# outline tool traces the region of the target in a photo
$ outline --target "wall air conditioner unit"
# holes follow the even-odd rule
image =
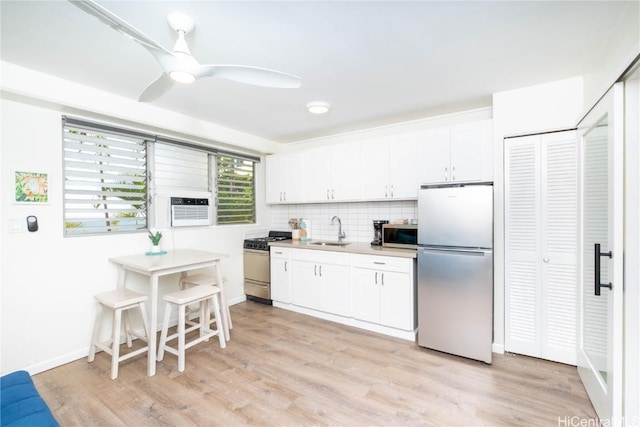
[[[208,198],[193,198],[171,197],[171,227],[194,226],[207,226],[211,224],[211,212]]]

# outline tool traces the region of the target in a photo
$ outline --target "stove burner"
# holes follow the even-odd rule
[[[267,251],[269,250],[269,242],[282,241],[291,239],[291,232],[277,232],[271,231],[269,237],[261,237],[257,238],[245,239],[243,247],[246,249],[264,250]]]

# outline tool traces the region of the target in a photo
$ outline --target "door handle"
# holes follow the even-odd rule
[[[284,266],[284,270],[285,272],[289,271],[287,269],[287,265],[288,261],[285,261]]]
[[[314,276],[317,276],[317,265],[314,265]]]
[[[378,272],[375,272],[375,276],[374,281],[375,284],[378,284],[378,278],[377,280],[378,276]]]
[[[548,257],[544,257],[543,260],[543,262],[548,263],[549,263],[550,259]]]
[[[319,275],[321,278],[322,274],[322,267],[320,264],[319,269]]]
[[[612,258],[612,252],[600,252],[600,243],[595,243],[594,246],[594,293],[597,297],[601,295],[601,287],[605,287],[611,290],[612,288],[612,283],[602,284],[600,275],[601,273],[601,267],[600,258],[604,256]]]

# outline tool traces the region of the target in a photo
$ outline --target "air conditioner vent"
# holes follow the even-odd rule
[[[171,197],[171,224],[173,227],[188,226],[197,226],[210,225],[210,210],[209,199],[203,198],[191,198]]]

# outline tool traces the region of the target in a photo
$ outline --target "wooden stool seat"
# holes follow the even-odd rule
[[[193,286],[218,286],[220,290],[221,317],[225,334],[225,339],[229,341],[230,337],[229,330],[233,328],[229,308],[226,299],[224,289],[224,285],[226,282],[226,278],[222,279],[223,283],[219,284],[216,275],[199,273],[197,274],[184,276],[180,279],[179,284],[180,289],[184,289]]]
[[[226,348],[226,343],[222,326],[222,322],[216,322],[216,330],[211,329],[209,300],[213,302],[213,311],[216,319],[221,319],[219,298],[221,291],[218,286],[203,285],[185,288],[185,289],[167,294],[163,298],[166,303],[162,330],[160,340],[157,361],[163,361],[165,351],[172,353],[178,357],[178,371],[182,372],[185,368],[185,350],[214,336],[218,336],[221,348]],[[186,316],[186,306],[199,302],[200,312],[198,323],[189,322]],[[176,333],[168,335],[169,322],[173,304],[178,307],[178,324]],[[198,337],[186,343],[186,334],[197,329],[201,330]],[[178,344],[177,348],[169,346],[167,342],[177,338]],[[192,325],[186,329],[186,324]]]
[[[89,362],[94,361],[95,357],[96,348],[103,350],[112,357],[111,370],[111,379],[117,378],[118,374],[118,366],[120,362],[149,351],[148,340],[148,329],[147,317],[144,303],[148,300],[148,296],[126,289],[118,289],[116,290],[94,295],[99,304],[96,315],[92,337],[91,346],[88,357]],[[107,307],[113,310],[113,320],[112,335],[110,341],[100,342],[99,337],[101,315],[103,307]],[[148,343],[146,346],[123,355],[120,355],[120,347],[121,331],[123,320],[127,347],[132,347],[132,336],[136,337]],[[128,310],[135,309],[139,309],[143,324],[144,330],[144,335],[140,335],[131,330],[127,321]]]

